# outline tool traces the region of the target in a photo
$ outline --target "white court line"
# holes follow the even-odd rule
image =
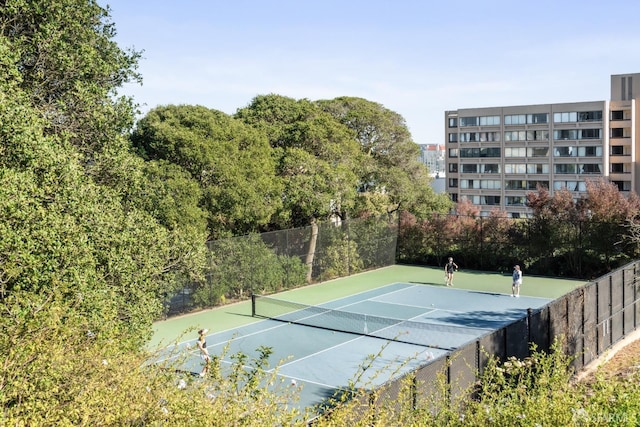
[[[279,322],[279,324],[273,326],[268,328],[264,329],[245,335],[240,336],[232,337],[224,341],[221,341],[211,344],[206,345],[209,347],[224,345],[235,340],[256,335],[260,335],[261,333],[280,328],[287,326],[289,323]],[[175,345],[176,348],[182,345],[190,347],[193,341],[194,345],[197,340],[191,340],[189,341],[185,341],[179,344]],[[174,356],[162,359],[158,359],[158,362],[162,362],[166,360],[170,360],[179,356],[179,355]],[[197,349],[192,350],[188,347],[188,353],[197,353]],[[207,335],[206,338],[212,336],[222,334],[222,332],[209,335]]]
[[[380,289],[397,285],[406,285],[404,289],[415,286],[407,283],[401,282],[394,282],[378,288],[362,291],[345,297],[341,297],[321,303],[321,304],[325,304],[333,302],[370,292]],[[245,326],[252,325],[256,325],[269,319],[265,319],[259,321],[250,323],[246,325],[242,325],[237,327],[234,327],[208,335],[207,337],[224,333],[236,330]],[[173,346],[178,346],[182,345],[189,344],[196,341],[196,339],[192,339],[190,340],[186,340],[176,344]],[[388,292],[380,295],[387,295],[400,290],[397,290],[392,292]],[[342,307],[345,307],[353,304],[349,304]],[[367,300],[362,300],[359,302],[366,301]]]
[[[306,383],[313,384],[333,389],[337,387],[336,385],[326,384],[304,378],[283,374],[278,371],[277,375],[282,377],[294,379],[301,382]],[[277,367],[269,370],[263,371],[267,373],[272,373],[277,370],[284,365],[278,365]],[[246,368],[246,369],[255,371],[256,369],[255,367],[243,364],[241,368]],[[233,362],[222,359],[220,359],[221,363],[224,363],[231,366]]]
[[[321,350],[293,360],[269,370],[264,371],[271,373],[283,367],[290,366],[304,360],[364,338],[377,339],[381,339],[364,335],[350,340],[344,341],[339,344]],[[369,301],[380,302],[375,299],[413,288],[418,287],[417,285],[406,284],[407,286],[369,298],[340,306],[334,309],[319,306],[328,310],[337,310]],[[224,345],[236,339],[244,338],[262,334],[262,333],[285,327],[290,323],[278,322],[282,323],[268,328],[259,330],[249,334],[231,338],[224,341],[217,342],[211,345],[212,347]],[[326,387],[335,388],[335,385],[330,385],[302,378],[297,378],[278,373],[278,375],[289,378],[294,378],[300,381]],[[373,290],[368,290],[344,297],[337,298],[320,304],[326,304],[370,292]],[[426,348],[421,352],[417,352],[410,358],[418,358],[418,356],[429,351],[428,349],[436,349],[438,348],[417,344],[411,344],[413,345]],[[411,306],[415,308],[422,308],[428,311],[408,320],[411,320],[438,310],[420,306]],[[190,347],[196,341],[195,339],[181,342],[175,346],[178,347],[182,345]],[[170,357],[157,360],[160,362],[180,357],[182,355],[176,355]],[[384,289],[384,287],[399,285],[406,285],[401,282],[396,282],[377,289]],[[220,362],[228,364],[232,366],[233,362],[221,358]],[[192,350],[188,349],[187,355],[197,353],[196,349]],[[248,369],[256,369],[246,364],[241,367]],[[409,306],[411,305],[385,303],[388,305]],[[227,332],[225,331],[209,335],[207,337],[221,334]],[[232,328],[226,331],[236,330],[239,328]],[[261,322],[257,322],[248,325],[254,325]],[[262,321],[267,321],[270,319],[266,319]]]
[[[437,311],[456,313],[466,313],[463,311],[449,310],[413,305],[389,303],[376,300],[379,298],[422,286],[423,285],[414,285],[401,282],[395,282],[385,286],[371,290],[367,290],[344,297],[336,298],[320,304],[326,304],[348,298],[371,292],[375,290],[381,290],[387,287],[399,285],[407,285],[400,289],[396,289],[392,291],[383,293],[370,298],[343,305],[336,308],[329,308],[318,305],[319,308],[330,310],[339,310],[351,306],[357,305],[364,302],[369,301],[402,307],[423,308],[426,312],[408,320],[416,319],[417,317],[427,315]],[[286,326],[288,324],[283,322],[283,324],[260,330],[247,335],[241,337],[248,337]],[[190,346],[198,340],[193,339],[176,344],[176,346],[186,345]],[[242,327],[242,326],[209,335],[207,337],[224,333],[228,331],[232,331]],[[231,339],[212,344],[213,346],[225,344],[234,339]],[[177,356],[157,360],[160,362],[179,357]],[[261,321],[249,324],[250,325],[255,325],[261,322],[267,321],[270,319],[265,319]],[[188,353],[197,353],[194,349]]]

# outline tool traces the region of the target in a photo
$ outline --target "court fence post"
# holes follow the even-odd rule
[[[532,308],[528,308],[527,311],[527,331],[528,335],[527,340],[527,344],[529,351],[529,356],[531,356],[532,350],[532,330],[531,332],[532,326],[532,316],[533,312]]]

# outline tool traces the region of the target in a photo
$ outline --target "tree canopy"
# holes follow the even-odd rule
[[[428,212],[439,211],[444,212],[450,207],[450,203],[445,195],[436,195],[430,184],[431,180],[426,166],[419,162],[419,147],[413,141],[409,130],[402,116],[378,103],[355,97],[340,97],[335,99],[318,101],[318,105],[338,120],[353,132],[364,156],[359,169],[359,194],[366,200],[359,204],[359,212],[366,211],[367,202],[371,202],[371,194],[384,195],[377,201],[384,203],[377,208],[388,213],[405,210],[424,215]]]
[[[133,104],[128,97],[117,97],[117,90],[122,84],[132,81],[140,81],[140,75],[136,72],[141,53],[131,50],[122,50],[115,41],[115,24],[109,19],[109,10],[99,6],[95,0],[64,0],[42,1],[4,0],[0,9],[0,33],[13,53],[12,67],[20,77],[19,84],[30,104],[44,120],[44,129],[47,134],[66,135],[68,139],[89,161],[93,153],[109,143],[114,133],[121,133],[133,124]]]
[[[175,165],[185,171],[199,186],[202,196],[200,205],[207,214],[209,225],[209,239],[227,234],[243,234],[258,230],[268,222],[281,205],[281,186],[275,175],[275,162],[266,137],[256,130],[221,112],[198,106],[158,106],[140,120],[132,136],[133,143],[147,160],[162,161]]]

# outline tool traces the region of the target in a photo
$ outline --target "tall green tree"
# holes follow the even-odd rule
[[[152,323],[162,313],[162,298],[177,271],[198,274],[197,262],[186,263],[177,261],[195,257],[190,249],[176,244],[185,240],[163,224],[161,215],[150,215],[156,209],[140,203],[145,175],[144,163],[131,154],[123,132],[133,121],[129,102],[112,98],[118,86],[135,75],[136,54],[123,53],[113,41],[114,29],[107,12],[92,0],[10,1],[1,2],[0,15],[0,226],[0,301],[9,310],[18,310],[23,301],[37,300],[52,302],[43,305],[61,324],[75,317],[95,334],[121,336],[124,343],[140,344],[147,339]]]
[[[383,194],[384,198],[376,200],[383,203],[378,209],[389,214],[404,209],[411,211],[421,216],[434,211],[446,211],[451,205],[445,196],[436,195],[430,184],[431,179],[426,168],[419,160],[419,147],[414,142],[404,119],[401,115],[377,103],[360,98],[350,97],[340,97],[332,100],[318,101],[318,105],[354,132],[356,138],[365,156],[358,169],[360,181],[360,193],[364,198],[362,206],[370,205],[372,201],[377,201],[366,195],[373,193]]]
[[[275,177],[275,161],[266,137],[260,132],[221,112],[200,106],[171,106],[156,107],[140,120],[132,136],[133,145],[138,148],[145,159],[168,162],[177,165],[199,184],[202,195],[200,205],[207,213],[209,225],[209,238],[232,234],[244,234],[258,230],[270,223],[272,216],[282,204],[280,183]]]
[[[0,105],[0,139],[3,145],[0,160],[0,287],[0,304],[7,310],[16,310],[15,306],[34,299],[41,301],[43,310],[54,308],[61,325],[66,319],[81,318],[87,329],[95,333],[121,337],[128,342],[139,344],[147,338],[152,322],[161,312],[161,296],[164,291],[162,279],[168,258],[166,231],[144,211],[123,208],[117,195],[91,182],[78,162],[78,154],[69,143],[54,136],[46,136],[46,125],[33,109],[22,92],[8,84],[0,84],[3,99]]]
[[[353,208],[358,183],[356,171],[362,159],[361,154],[352,132],[312,102],[305,99],[297,100],[287,97],[272,94],[255,97],[248,106],[237,111],[235,117],[265,133],[276,154],[277,160],[276,173],[284,183],[283,208],[276,218],[277,225],[281,228],[305,226],[318,220],[324,220],[335,214],[345,219]]]
[[[133,120],[133,104],[130,98],[117,96],[117,90],[122,84],[141,80],[137,70],[140,52],[121,49],[114,40],[116,32],[114,23],[110,21],[109,10],[99,6],[95,0],[2,0],[0,4],[0,34],[15,54],[12,65],[20,76],[20,87],[28,98],[30,104],[44,120],[46,134],[64,135],[85,157],[86,162],[91,161],[93,154],[111,142],[114,134],[118,134],[131,127]]]

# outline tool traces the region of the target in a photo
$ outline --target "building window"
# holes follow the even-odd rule
[[[507,125],[521,125],[526,124],[526,115],[522,114],[524,115],[505,115],[504,118],[504,124]]]
[[[456,178],[450,178],[449,181],[449,187],[456,188],[458,187],[458,179]]]
[[[483,189],[500,189],[501,187],[501,181],[499,180],[480,180],[480,187]]]
[[[624,147],[622,146],[611,146],[611,155],[624,155]]]
[[[511,163],[506,163],[505,166],[505,174],[525,174],[526,172],[526,164],[522,163],[521,164]]]
[[[526,139],[529,141],[548,141],[549,139],[549,131],[547,130],[536,130],[534,131],[527,131],[526,134]]]
[[[524,206],[526,203],[526,198],[523,196],[506,196],[505,199],[505,205],[508,206]]]
[[[611,166],[611,173],[630,173],[630,164],[626,163],[612,163]]]
[[[573,147],[570,146],[566,147],[555,147],[554,150],[554,157],[573,157],[577,155],[577,150]]]
[[[451,148],[453,149],[449,149],[449,157],[452,158],[457,158],[458,156],[458,149],[456,148]]]
[[[461,189],[479,189],[480,187],[479,182],[480,181],[476,180],[474,185],[474,180],[470,179],[460,179],[459,183]]]
[[[601,174],[601,164],[583,164],[579,166],[582,174]]]
[[[556,174],[576,174],[577,172],[577,165],[575,164],[555,164],[555,168],[554,169]]]
[[[554,113],[554,123],[564,123],[577,122],[577,113],[575,112],[563,112],[561,113]]]
[[[493,126],[500,125],[500,116],[483,116],[479,117],[461,117],[459,120],[460,127],[479,126]]]
[[[452,143],[458,142],[458,134],[456,133],[449,133],[448,136],[448,140],[451,144]]]
[[[624,111],[622,110],[612,110],[610,115],[610,119],[613,121],[614,120],[624,120]]]
[[[459,123],[460,127],[477,126],[478,126],[478,117],[462,117],[459,119]]]
[[[523,190],[526,188],[526,184],[527,185],[525,180],[509,180],[505,181],[505,189],[508,190]]]
[[[549,172],[549,164],[544,163],[542,164],[527,164],[526,166],[526,170],[528,174],[548,174]]]
[[[578,138],[578,131],[576,130],[555,130],[554,133],[554,140],[577,140]]]
[[[602,121],[603,114],[602,111],[589,111],[587,112],[578,112],[578,122],[585,122]]]
[[[617,186],[619,191],[631,191],[631,185],[630,181],[612,181],[613,184]]]
[[[629,110],[612,110],[610,116],[611,114],[611,119],[612,121],[616,120],[620,121],[624,120],[625,121],[631,120],[631,111]]]
[[[531,114],[527,115],[527,123],[530,124],[544,124],[548,123],[548,114],[546,113],[538,113],[536,114]]]
[[[477,173],[478,171],[478,165],[476,164],[462,164],[462,173]]]
[[[489,157],[500,157],[500,148],[495,147],[479,148],[460,148],[460,158],[468,158]]]
[[[458,163],[449,163],[449,172],[456,173],[458,172]]]
[[[481,196],[480,203],[482,205],[500,205],[501,196],[494,196],[488,195],[486,196]]]
[[[479,132],[466,132],[460,134],[460,142],[475,142],[479,141],[480,137],[479,136]]]
[[[582,147],[578,147],[578,156],[581,157],[601,157],[602,155],[602,146],[580,146]]]
[[[555,190],[566,189],[570,191],[582,191],[582,192],[586,191],[586,183],[582,181],[554,181],[553,185]]]
[[[534,147],[532,148],[528,148],[527,151],[527,157],[548,157],[549,153],[549,147]]]
[[[505,131],[505,142],[520,141],[525,141],[527,132],[525,131]]]
[[[602,111],[588,111],[584,112],[566,112],[554,113],[554,123],[564,123],[583,122],[587,122],[602,121],[603,114]]]
[[[527,190],[536,190],[539,188],[543,188],[548,189],[549,187],[549,181],[543,180],[529,180],[531,181],[527,181]]]
[[[479,117],[481,127],[482,126],[491,126],[500,125],[500,116],[481,116],[482,117]]]
[[[631,136],[631,129],[627,127],[628,128],[613,128],[610,130],[610,134],[611,138],[630,138]]]
[[[505,157],[526,157],[527,151],[528,150],[524,147],[509,147],[505,148]]]
[[[460,142],[491,142],[500,141],[500,132],[465,132],[460,134]]]
[[[539,113],[537,114],[530,114],[526,115],[522,114],[518,115],[505,115],[504,120],[504,125],[513,125],[536,124],[544,124],[548,123],[548,113]]]
[[[481,173],[500,173],[500,165],[498,164],[482,164],[480,165],[481,169]]]
[[[448,121],[448,127],[451,128],[457,128],[458,126],[458,119],[456,118],[449,118]]]
[[[601,139],[602,137],[602,130],[600,129],[580,129],[578,133],[578,139]]]

